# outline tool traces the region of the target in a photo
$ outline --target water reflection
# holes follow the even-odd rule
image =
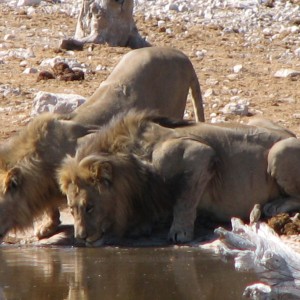
[[[211,300],[242,299],[242,294],[245,287],[256,279],[254,274],[238,273],[234,270],[232,263],[226,264],[206,253],[197,249],[185,248],[181,249],[169,248],[137,248],[131,249],[113,248],[10,248],[2,247],[0,251],[0,286],[2,290],[2,298],[0,292],[0,299],[55,299],[82,300],[94,299],[110,300],[114,299],[131,300],[137,299],[141,300],[154,299],[173,300],[196,299]]]

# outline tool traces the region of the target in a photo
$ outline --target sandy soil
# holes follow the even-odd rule
[[[251,114],[247,116],[228,115],[225,119],[246,122],[254,115],[265,117],[282,124],[300,136],[300,119],[294,115],[300,114],[300,76],[292,78],[275,78],[273,73],[282,68],[291,68],[300,71],[300,58],[293,58],[289,60],[280,60],[279,57],[288,50],[294,51],[297,46],[278,41],[272,42],[267,38],[263,38],[255,44],[246,46],[244,36],[236,33],[222,34],[222,29],[214,26],[195,26],[187,29],[184,24],[166,20],[166,26],[173,29],[174,34],[168,34],[164,28],[158,28],[156,18],[145,21],[142,15],[135,16],[141,36],[147,36],[152,45],[174,47],[180,49],[190,57],[200,81],[203,94],[207,93],[211,95],[204,98],[206,120],[210,120],[212,115],[222,115],[220,110],[235,97],[248,100]],[[75,31],[76,19],[62,13],[45,14],[41,8],[37,8],[37,15],[29,16],[21,10],[17,11],[0,5],[0,51],[19,48],[31,48],[36,57],[27,59],[27,66],[41,70],[48,70],[39,66],[44,59],[57,57],[74,58],[81,63],[85,63],[89,72],[85,74],[85,80],[67,82],[55,80],[37,81],[38,74],[23,74],[25,67],[20,65],[21,59],[13,57],[1,64],[0,59],[0,85],[8,85],[21,91],[19,95],[10,94],[4,97],[0,92],[0,141],[3,141],[16,132],[29,121],[32,102],[36,92],[43,91],[62,93],[75,93],[87,97],[91,95],[99,85],[108,75],[121,57],[131,49],[112,47],[105,45],[86,45],[83,51],[77,51],[73,53],[58,50],[59,41],[64,36],[71,37]],[[243,70],[232,77],[234,65],[243,65]],[[204,59],[197,58],[196,52],[200,50],[206,50]],[[5,36],[10,32],[14,33],[16,38],[5,40]],[[98,65],[104,66],[104,70],[95,71]],[[188,102],[188,110],[192,111],[191,104]]]
[[[143,17],[139,15],[135,17],[141,35],[146,36],[153,45],[163,45],[178,48],[189,56],[195,68],[201,84],[203,94],[210,89],[211,96],[205,97],[205,112],[208,122],[212,113],[219,115],[222,107],[231,101],[234,96],[249,101],[249,107],[252,114],[261,115],[276,121],[300,135],[299,125],[300,119],[296,118],[295,114],[300,113],[300,107],[297,103],[300,99],[300,76],[292,78],[275,78],[273,73],[282,68],[300,69],[300,58],[287,61],[281,61],[277,58],[288,49],[295,50],[296,46],[277,41],[271,43],[268,38],[263,38],[253,46],[245,46],[245,41],[243,35],[234,33],[222,34],[222,28],[197,26],[187,29],[184,24],[167,21],[165,25],[173,29],[174,34],[167,34],[164,28],[159,28],[155,19],[145,21]],[[71,55],[67,52],[58,51],[57,46],[62,36],[72,36],[75,29],[76,19],[60,13],[48,15],[38,8],[36,16],[28,16],[24,12],[1,7],[2,12],[0,16],[0,42],[10,49],[21,48],[31,48],[35,54],[34,58],[27,59],[27,67],[32,67],[41,70],[40,63],[43,59],[59,56],[76,59],[81,63],[85,63],[90,71],[85,77],[84,81],[65,82],[56,80],[41,81],[37,82],[37,74],[23,74],[24,68],[19,63],[24,59],[12,58],[0,65],[0,84],[7,84],[22,91],[20,95],[14,95],[10,94],[6,97],[0,95],[0,140],[5,139],[22,126],[27,123],[29,117],[34,94],[40,90],[44,91],[64,93],[76,93],[87,97],[91,95],[102,81],[106,78],[121,56],[131,50],[126,48],[114,48],[103,45],[86,45],[83,51],[78,51]],[[226,77],[233,73],[232,67],[242,63],[243,68],[234,79]],[[250,116],[230,116],[225,117],[229,120],[246,121]],[[8,31],[15,33],[15,39],[3,41]],[[196,55],[197,50],[207,50],[203,59],[199,59]],[[98,64],[107,68],[102,71],[94,72]]]

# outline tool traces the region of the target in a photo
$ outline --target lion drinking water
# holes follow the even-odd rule
[[[49,210],[49,217],[36,232],[39,237],[50,235],[55,231],[59,223],[59,214],[56,208],[62,197],[55,179],[55,171],[65,155],[74,153],[78,138],[90,132],[90,125],[102,125],[107,123],[115,114],[126,111],[132,108],[141,109],[149,108],[163,115],[179,119],[183,117],[189,88],[191,88],[196,109],[195,119],[203,121],[204,117],[200,87],[198,80],[190,60],[181,52],[172,48],[150,47],[132,51],[125,55],[105,81],[100,86],[87,102],[74,111],[69,117],[69,121],[63,121],[61,116],[50,115],[37,117],[17,135],[0,147],[0,235],[4,236],[8,230],[15,228],[23,228],[32,224],[33,219],[44,212]]]
[[[78,239],[82,239],[89,245],[96,244],[107,232],[122,235],[132,230],[132,226],[143,228],[142,220],[151,221],[165,214],[172,214],[173,220],[168,237],[175,242],[187,242],[193,238],[194,224],[198,210],[206,210],[222,221],[229,221],[232,216],[247,219],[254,204],[266,205],[265,214],[274,209],[272,213],[300,209],[300,190],[298,160],[300,160],[300,142],[288,131],[268,121],[265,127],[235,124],[221,124],[217,125],[201,123],[195,125],[176,123],[135,112],[131,112],[112,121],[108,127],[87,137],[78,149],[74,157],[66,157],[58,173],[61,190],[66,194],[75,219],[75,234]],[[160,192],[165,196],[161,199]]]

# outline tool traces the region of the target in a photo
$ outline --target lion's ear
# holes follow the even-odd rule
[[[16,167],[10,169],[7,174],[5,180],[5,192],[11,191],[15,191],[21,184],[22,180],[22,173],[20,168]]]
[[[103,183],[106,185],[110,185],[112,182],[112,166],[110,162],[101,162],[95,161],[97,162],[92,163],[90,167],[90,173],[93,179],[98,182]]]

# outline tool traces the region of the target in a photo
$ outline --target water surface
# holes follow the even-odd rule
[[[178,248],[174,247],[156,248],[118,248],[114,247],[96,248],[48,248],[0,247],[0,299],[46,299],[93,300],[97,299],[106,300],[120,299],[125,300],[186,300],[219,300],[232,300],[241,299],[245,287],[256,280],[255,275],[250,273],[241,273],[234,271],[233,262],[225,263],[211,254],[195,248]]]

